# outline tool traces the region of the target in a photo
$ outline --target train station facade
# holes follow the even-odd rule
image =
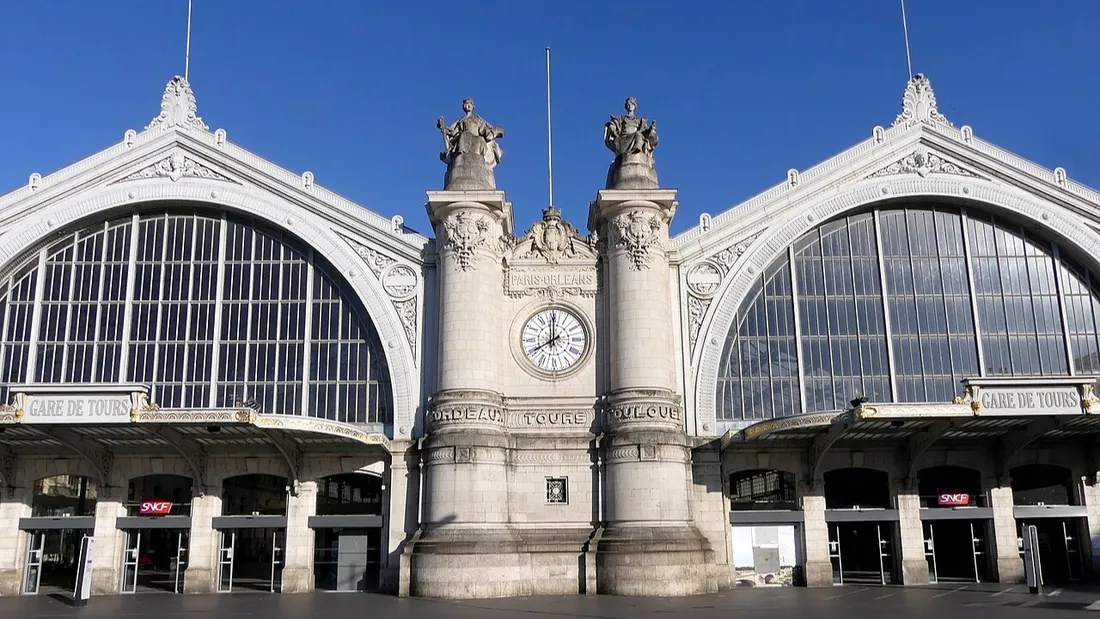
[[[111,147],[0,197],[0,596],[72,591],[81,540],[92,538],[92,594],[362,591],[454,598],[547,594],[687,595],[743,586],[817,586],[1023,580],[1022,530],[1034,524],[1046,583],[1095,582],[1100,576],[1100,395],[1100,193],[988,143],[940,114],[930,81],[919,74],[907,83],[897,118],[841,153],[673,236],[677,194],[657,182],[657,135],[633,100],[603,128],[611,165],[582,232],[554,207],[514,209],[495,179],[503,130],[480,117],[469,99],[454,124],[441,123],[444,189],[427,191],[431,236],[351,202],[317,183],[312,172],[290,172],[242,148],[202,120],[190,84],[178,77],[167,83],[158,116]]]

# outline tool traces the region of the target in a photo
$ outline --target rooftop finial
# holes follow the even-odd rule
[[[916,73],[908,82],[902,102],[903,109],[891,126],[902,124],[912,126],[921,123],[931,124],[940,123],[950,126],[954,126],[938,111],[936,98],[929,79],[920,73]]]
[[[155,128],[162,129],[177,127],[184,129],[196,129],[209,132],[209,128],[197,114],[197,105],[195,96],[187,80],[183,77],[177,75],[169,81],[162,96],[161,111],[144,129],[148,131]]]

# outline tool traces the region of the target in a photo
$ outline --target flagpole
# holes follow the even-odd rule
[[[901,6],[901,11],[905,44],[907,63],[909,75],[908,78],[911,79],[913,74],[910,50],[909,35],[908,33],[905,4],[905,0],[900,0]]]
[[[550,47],[545,47],[546,74],[546,100],[548,151],[548,181],[549,202],[548,206],[553,206],[553,187],[552,164],[552,143],[551,120],[551,91],[550,68]]]
[[[185,65],[184,78],[187,82],[189,75],[189,62],[190,52],[191,30],[192,4],[192,0],[188,0],[187,26],[185,54]]]

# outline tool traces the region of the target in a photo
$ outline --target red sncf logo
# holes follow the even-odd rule
[[[173,505],[171,501],[154,500],[143,500],[140,504],[139,513],[142,515],[165,515],[169,513]]]

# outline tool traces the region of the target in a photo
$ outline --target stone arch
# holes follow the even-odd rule
[[[193,484],[200,484],[202,480],[196,480],[192,469],[183,459],[177,456],[168,456],[161,458],[129,458],[122,460],[116,460],[114,469],[115,485],[124,489],[132,480],[152,475],[174,475],[191,479]]]
[[[375,475],[383,477],[388,464],[388,456],[363,454],[354,456],[324,456],[306,457],[303,468],[302,481],[319,481],[329,476],[347,473],[359,473]],[[368,467],[379,470],[364,470]]]
[[[288,202],[241,187],[218,182],[172,183],[150,181],[105,186],[70,202],[62,201],[42,207],[37,217],[26,219],[6,234],[0,247],[0,268],[9,268],[11,263],[55,231],[68,228],[84,220],[124,208],[141,209],[168,201],[211,207],[219,207],[247,215],[293,235],[325,256],[359,297],[382,342],[389,368],[394,407],[394,434],[407,434],[413,423],[419,391],[419,377],[411,351],[404,343],[404,330],[395,310],[378,281],[370,275],[364,261],[317,216]]]
[[[765,232],[738,261],[738,270],[725,280],[715,295],[714,308],[700,328],[700,342],[691,361],[695,371],[693,383],[695,414],[699,427],[716,427],[716,398],[715,387],[718,383],[721,356],[726,337],[734,325],[737,310],[758,275],[803,234],[832,219],[878,203],[906,199],[939,199],[952,204],[971,205],[984,210],[1004,213],[1044,228],[1047,236],[1074,250],[1076,259],[1092,271],[1100,271],[1100,255],[1094,249],[1100,245],[1100,234],[1082,224],[1079,218],[1064,208],[1019,189],[982,179],[969,177],[940,177],[899,176],[886,179],[868,179],[855,184],[839,194],[824,194],[795,209]]]
[[[936,464],[922,467],[917,472],[917,489],[922,505],[938,506],[938,494],[946,491],[967,493],[972,497],[981,495],[983,491],[983,473],[979,468],[957,464]]]
[[[212,457],[208,465],[207,484],[218,493],[226,479],[249,474],[266,474],[285,477],[290,479],[291,473],[285,459],[280,455],[264,454],[260,455],[239,457],[219,456]]]
[[[85,458],[74,455],[63,457],[55,457],[51,458],[27,455],[17,458],[16,486],[31,487],[37,481],[43,478],[58,475],[83,475],[95,480],[97,484],[106,485],[113,480],[101,480],[99,473]]]
[[[727,498],[731,503],[732,510],[776,509],[797,509],[799,471],[773,467],[750,467],[725,472],[724,484],[727,488]]]

